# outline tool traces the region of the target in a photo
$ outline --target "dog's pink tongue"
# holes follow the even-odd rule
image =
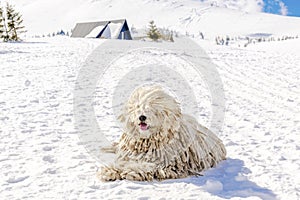
[[[143,123],[141,123],[140,126],[141,130],[147,130],[147,124]]]

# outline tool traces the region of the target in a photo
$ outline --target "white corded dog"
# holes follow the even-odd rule
[[[117,155],[117,158],[113,166],[108,166],[102,167],[98,175],[101,180],[108,181],[127,179],[138,181],[145,181],[181,178],[191,175],[199,175],[199,172],[215,166],[221,161],[226,159],[226,151],[222,142],[216,135],[206,128],[200,125],[193,117],[182,114],[179,103],[159,86],[144,86],[137,89],[133,92],[126,105],[122,114],[119,118],[124,125],[124,132],[117,144],[112,148]]]

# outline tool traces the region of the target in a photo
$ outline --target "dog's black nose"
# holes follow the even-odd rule
[[[141,121],[145,121],[147,119],[146,116],[142,115],[139,117],[140,122]]]

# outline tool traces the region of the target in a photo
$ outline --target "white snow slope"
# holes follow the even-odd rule
[[[248,34],[262,33],[283,35],[300,34],[300,19],[295,17],[288,17],[262,13],[251,12],[247,8],[243,9],[238,5],[240,1],[228,0],[228,4],[232,2],[230,7],[235,9],[228,9],[220,5],[220,7],[212,6],[208,3],[204,3],[199,0],[108,0],[64,0],[63,2],[59,0],[46,1],[34,0],[10,0],[24,16],[25,25],[28,31],[28,35],[52,33],[62,29],[67,30],[74,28],[76,23],[80,22],[108,20],[126,18],[130,27],[133,25],[137,28],[143,28],[147,26],[150,20],[154,20],[159,27],[166,27],[178,31],[182,33],[197,34],[202,31],[206,37],[214,38],[215,36],[224,35],[238,36]]]
[[[228,47],[213,46],[205,42],[204,45],[212,59],[217,64],[224,85],[226,100],[226,114],[223,132],[220,136],[225,143],[228,153],[228,159],[215,168],[205,172],[204,176],[150,183],[142,182],[119,181],[107,183],[103,183],[96,179],[95,173],[99,164],[92,156],[87,153],[74,128],[73,109],[73,91],[80,64],[102,40],[57,38],[35,40],[22,43],[0,43],[1,74],[0,95],[0,143],[1,150],[0,165],[1,169],[0,186],[0,199],[169,199],[237,199],[241,198],[258,199],[299,199],[300,142],[299,107],[300,103],[299,86],[300,40],[266,43],[243,49]]]
[[[87,152],[74,127],[73,95],[75,83],[81,64],[103,40],[87,39],[75,39],[64,37],[30,39],[21,43],[0,43],[0,199],[142,199],[300,199],[300,72],[300,39],[252,44],[245,48],[240,48],[214,45],[211,41],[198,41],[218,67],[225,91],[226,109],[223,131],[219,136],[224,142],[228,153],[228,159],[214,168],[203,172],[204,176],[158,182],[142,182],[120,181],[101,183],[95,176],[99,163]],[[199,2],[193,1],[138,1],[128,0],[128,10],[124,8],[124,1],[66,1],[70,7],[59,6],[61,1],[41,1],[25,0],[17,5],[23,9],[27,25],[31,32],[47,33],[66,26],[71,27],[78,21],[98,20],[104,16],[108,18],[127,18],[133,23],[143,27],[151,17],[163,26],[173,26],[182,32],[202,30],[213,38],[217,35],[236,34],[270,33],[276,35],[290,34],[295,35],[299,34],[299,19],[263,14],[247,14],[239,11],[220,8],[209,8],[200,16],[191,7]],[[231,18],[228,22],[226,29],[214,25],[213,20],[227,20],[224,15]],[[209,114],[202,116],[205,126],[209,120]],[[202,110],[210,110],[211,106],[208,102]],[[229,22],[234,19],[237,26],[230,26]],[[104,9],[113,9],[113,12],[104,12]],[[141,5],[149,12],[144,13]]]

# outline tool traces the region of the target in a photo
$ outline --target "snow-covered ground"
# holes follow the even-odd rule
[[[224,142],[228,152],[228,159],[216,167],[205,172],[204,176],[158,182],[141,182],[119,181],[103,183],[96,179],[95,175],[99,164],[86,150],[79,138],[74,126],[73,95],[75,83],[81,64],[103,40],[83,39],[72,39],[64,37],[31,39],[21,43],[0,43],[0,153],[0,199],[149,199],[238,199],[242,198],[255,199],[300,199],[300,173],[300,77],[300,39],[250,45],[246,48],[241,48],[213,45],[207,41],[199,42],[217,66],[224,86],[226,101],[226,109],[223,132],[219,135]]]

